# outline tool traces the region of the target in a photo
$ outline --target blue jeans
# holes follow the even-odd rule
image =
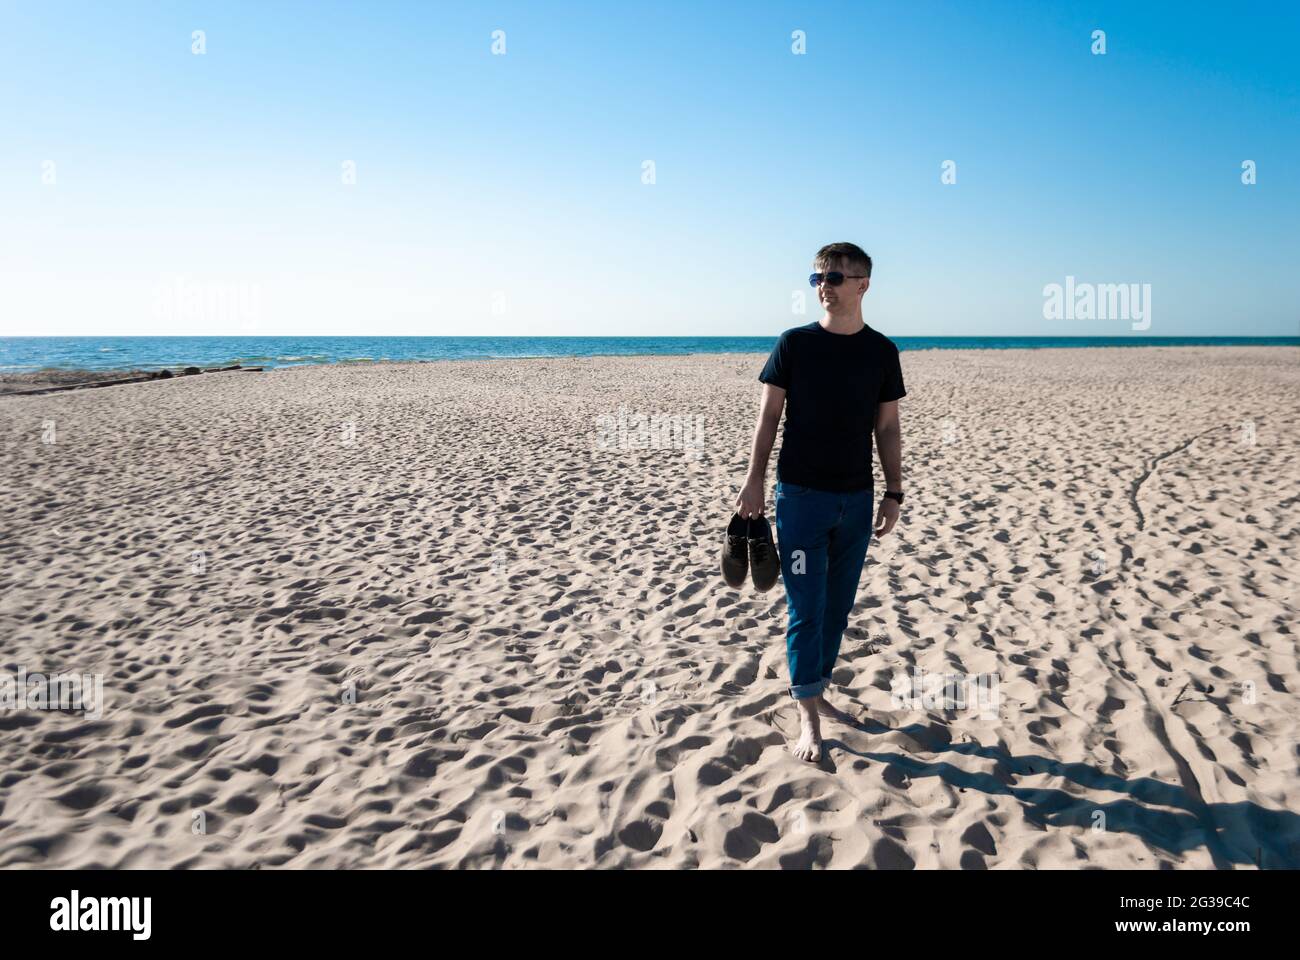
[[[873,492],[869,490],[841,493],[778,482],[776,486],[776,529],[788,610],[787,654],[792,696],[798,699],[818,696],[828,684],[854,602],[873,527]]]

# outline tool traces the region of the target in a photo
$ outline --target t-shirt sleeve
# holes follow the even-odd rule
[[[771,384],[782,389],[788,390],[790,381],[790,363],[788,337],[783,334],[778,340],[758,378],[761,382]]]
[[[899,352],[895,345],[890,359],[886,363],[886,371],[881,387],[877,402],[890,402],[900,399],[906,395],[899,356]]]

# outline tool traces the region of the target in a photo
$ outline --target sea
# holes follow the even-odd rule
[[[197,366],[205,368],[235,365],[275,368],[317,364],[362,364],[389,361],[432,361],[501,358],[570,357],[617,355],[679,355],[721,353],[768,353],[777,335],[696,337],[468,336],[393,337],[379,336],[290,336],[0,337],[0,372],[27,372],[44,369],[87,370],[153,370]],[[890,337],[901,350],[992,349],[1157,346],[1300,346],[1300,337],[1154,337],[1150,336],[1066,337],[998,336],[976,337],[896,337]]]

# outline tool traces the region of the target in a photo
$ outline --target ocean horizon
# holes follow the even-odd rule
[[[14,373],[41,370],[154,370],[188,366],[212,367],[233,365],[281,367],[321,364],[514,358],[761,353],[769,351],[778,337],[772,336],[649,337],[525,336],[242,336],[0,337],[0,372]],[[1300,346],[1300,337],[1085,336],[891,336],[901,351],[960,349],[1019,349],[1160,346]]]

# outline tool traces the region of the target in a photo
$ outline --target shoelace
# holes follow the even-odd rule
[[[734,558],[739,559],[744,559],[747,554],[747,543],[744,538],[736,537],[728,537],[730,555]]]
[[[759,562],[765,562],[768,558],[768,544],[764,541],[758,541],[752,545],[752,551],[755,559]]]

